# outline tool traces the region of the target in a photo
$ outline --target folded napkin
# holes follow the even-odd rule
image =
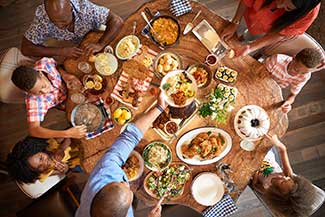
[[[237,211],[237,207],[235,203],[232,199],[228,194],[225,194],[221,200],[219,202],[212,206],[208,208],[203,212],[203,216],[206,217],[226,217],[236,212]]]
[[[192,11],[192,6],[191,8],[190,1],[188,0],[171,0],[170,7],[169,6],[170,11],[173,15],[177,17],[183,15]]]
[[[111,117],[109,108],[105,108],[103,101],[100,99],[92,103],[94,104],[102,111],[105,119],[103,125],[99,128],[96,130],[92,132],[87,132],[86,135],[86,139],[88,140],[96,137],[114,128],[114,126]]]

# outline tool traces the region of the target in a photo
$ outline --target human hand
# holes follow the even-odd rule
[[[76,126],[68,129],[67,131],[67,135],[72,138],[75,138],[79,139],[85,137],[85,135],[87,131],[87,127],[84,125],[80,125],[82,126]]]
[[[220,35],[221,39],[225,41],[229,40],[235,33],[237,29],[237,27],[238,25],[234,23],[230,23],[230,24],[226,26],[223,30]]]
[[[63,47],[65,48],[61,48],[60,52],[60,56],[62,56],[72,58],[78,58],[79,56],[83,54],[83,50],[81,48],[73,47]]]
[[[104,46],[105,45],[103,45],[99,43],[89,43],[85,44],[85,52],[86,56],[90,56],[88,55],[93,54],[96,52],[98,52],[102,50]]]
[[[266,136],[273,145],[274,145],[281,150],[286,150],[286,146],[281,142],[276,134],[272,135],[268,134],[266,134]]]
[[[235,53],[235,57],[245,56],[249,54],[251,51],[250,45],[245,45],[243,46],[239,46],[233,49]]]
[[[62,174],[66,174],[69,168],[67,164],[65,163],[61,163],[63,162],[58,161],[55,159],[53,159],[54,163],[54,167],[56,171],[57,169],[57,171]]]
[[[162,200],[160,200],[153,209],[149,212],[148,217],[159,217],[161,216],[161,212],[162,208],[161,206]]]
[[[292,107],[291,103],[287,101],[286,101],[282,104],[281,108],[282,112],[286,114],[290,111],[291,111]]]

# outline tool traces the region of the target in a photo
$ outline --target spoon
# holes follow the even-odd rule
[[[153,32],[154,36],[155,34],[155,39],[159,42],[163,41],[162,40],[161,37],[154,29],[150,23],[145,13],[143,12],[141,12],[141,14],[144,19],[150,28]]]
[[[133,23],[132,30],[133,28],[132,33],[134,35],[135,35],[136,27],[137,27],[137,23],[135,20]]]
[[[186,25],[183,33],[185,35],[191,31],[194,26],[193,23],[198,17],[201,13],[201,10],[200,10],[193,19],[193,20]]]

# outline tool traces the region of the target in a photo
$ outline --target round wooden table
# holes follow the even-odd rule
[[[236,81],[234,85],[239,91],[237,96],[234,110],[230,114],[226,124],[220,125],[208,118],[204,119],[196,115],[187,126],[182,129],[178,138],[185,133],[194,128],[205,126],[215,126],[225,130],[232,136],[232,149],[223,159],[216,163],[203,166],[191,166],[193,179],[199,173],[206,171],[216,172],[216,164],[221,162],[230,164],[232,171],[231,177],[241,191],[246,187],[255,171],[259,168],[260,164],[267,152],[271,148],[271,144],[265,139],[256,142],[256,149],[251,152],[244,151],[239,146],[240,138],[235,132],[233,123],[235,114],[241,107],[251,104],[257,105],[265,109],[270,117],[271,123],[270,133],[279,135],[281,137],[285,133],[288,126],[288,120],[287,115],[283,114],[279,108],[283,100],[280,87],[271,79],[265,67],[250,56],[231,59],[224,58],[215,66],[210,68],[213,73],[219,65],[225,65],[234,69],[239,73]],[[122,127],[116,124],[114,129],[103,134],[93,139],[89,140],[82,139],[81,142],[83,149],[83,158],[82,165],[85,171],[90,173],[98,161],[118,136]],[[159,48],[148,39],[141,35],[141,30],[146,25],[140,14],[147,7],[154,12],[158,10],[163,14],[171,14],[168,10],[169,0],[159,0],[144,4],[141,8],[125,20],[123,27],[116,38],[109,44],[114,48],[119,40],[126,35],[131,34],[133,21],[137,22],[136,34],[140,39],[142,44],[147,46],[156,51],[160,52]],[[173,48],[167,49],[169,50],[178,53],[181,57],[185,66],[198,62],[204,62],[205,58],[209,53],[197,38],[191,33],[185,36],[181,35],[179,44]],[[187,23],[191,21],[195,14],[202,9],[201,15],[194,24],[198,24],[201,20],[205,19],[219,32],[227,23],[227,22],[209,10],[206,6],[196,2],[191,2],[193,12],[177,18],[183,31]],[[165,204],[182,204],[190,207],[202,212],[206,207],[199,204],[195,201],[191,195],[189,187],[184,192],[183,196],[173,201],[164,201]],[[133,188],[136,192],[138,199],[142,200],[149,205],[154,205],[157,201],[146,193],[143,187],[143,179],[150,171],[145,169],[143,176],[133,184]],[[162,141],[161,137],[151,128],[145,133],[144,137],[136,148],[142,154],[143,147],[152,141],[158,140]],[[66,71],[81,77],[78,73],[77,66],[78,62],[89,58],[84,56],[77,59],[67,59],[64,64]],[[138,110],[132,110],[133,116],[143,113],[153,102],[156,99],[147,92]],[[110,94],[119,77],[122,61],[119,61],[119,71],[113,75],[106,77],[108,84],[108,88],[102,95],[103,98]],[[198,91],[198,99],[201,100],[218,84],[213,80],[209,86]],[[102,33],[90,33],[85,38],[80,47],[87,41],[96,42],[100,37]],[[175,148],[177,140],[173,140],[168,144],[173,153],[173,162],[178,162],[180,161],[176,155]],[[67,106],[67,116],[70,117],[71,111],[75,105],[68,97]],[[112,111],[122,104],[116,101],[111,107]],[[239,42],[234,39],[229,45],[233,46]],[[236,200],[239,195],[230,195]],[[159,83],[158,79],[154,77],[154,83]]]

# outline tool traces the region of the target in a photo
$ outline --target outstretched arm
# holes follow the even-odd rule
[[[283,165],[283,173],[287,176],[293,176],[293,172],[289,159],[287,152],[286,146],[278,139],[277,135],[272,135],[272,136],[267,134],[266,136],[277,148],[280,155],[281,160]]]

